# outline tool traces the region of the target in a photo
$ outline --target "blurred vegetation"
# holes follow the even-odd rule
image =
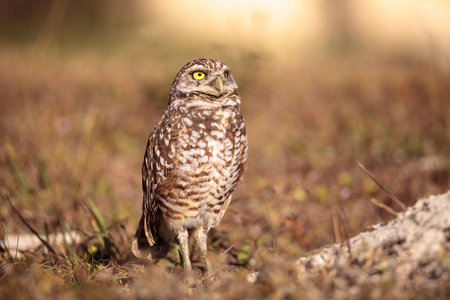
[[[188,295],[239,298],[247,296],[272,298],[333,295],[313,284],[297,282],[294,259],[328,243],[341,242],[374,224],[391,218],[388,212],[370,203],[375,198],[396,210],[401,210],[357,165],[358,160],[384,185],[408,206],[420,197],[449,190],[450,154],[450,70],[436,52],[422,56],[364,48],[353,38],[348,43],[350,26],[346,23],[343,36],[332,34],[328,44],[310,47],[300,56],[291,49],[284,54],[241,41],[229,42],[206,38],[188,44],[189,36],[179,36],[158,23],[162,17],[157,10],[143,9],[141,1],[22,1],[0,2],[0,126],[1,238],[10,233],[27,233],[28,229],[13,212],[4,195],[10,195],[14,205],[26,221],[44,237],[52,233],[76,230],[84,236],[78,245],[62,245],[52,254],[41,249],[18,256],[13,245],[4,245],[0,262],[0,293],[4,299],[15,298],[107,297],[118,298],[174,298]],[[209,234],[209,254],[221,280],[204,282],[205,290],[190,290],[180,285],[181,271],[177,245],[159,264],[145,264],[134,260],[129,248],[141,211],[140,167],[148,135],[164,110],[173,78],[185,62],[201,57],[213,57],[224,61],[230,66],[239,85],[250,142],[250,159],[247,172],[221,224]],[[264,279],[264,285],[248,285],[245,275],[270,267],[274,276]],[[198,251],[193,251],[193,264],[199,275],[203,267]]]

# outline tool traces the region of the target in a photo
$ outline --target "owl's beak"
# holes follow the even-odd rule
[[[223,83],[220,77],[218,77],[215,83],[215,87],[219,92],[219,94],[222,94],[223,92]]]

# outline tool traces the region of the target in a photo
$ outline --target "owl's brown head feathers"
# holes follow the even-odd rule
[[[219,60],[209,59],[199,59],[187,63],[178,73],[173,83],[170,94],[171,103],[175,99],[191,98],[195,95],[194,99],[202,99],[206,101],[220,102],[228,97],[232,95],[238,95],[237,89],[238,87],[234,79],[228,66]]]

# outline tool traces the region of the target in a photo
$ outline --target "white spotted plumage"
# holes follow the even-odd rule
[[[201,59],[186,64],[178,73],[171,88],[169,104],[164,114],[151,133],[146,150],[142,167],[143,181],[143,213],[133,243],[132,251],[136,256],[152,260],[164,257],[169,249],[170,244],[177,240],[180,244],[183,258],[187,272],[191,270],[187,242],[189,235],[193,235],[206,262],[207,270],[211,271],[211,265],[206,259],[206,234],[214,226],[219,224],[230,202],[237,184],[243,174],[247,159],[248,145],[245,124],[239,108],[240,100],[236,83],[227,66],[220,61],[209,59]],[[204,78],[196,81],[193,72],[203,72]]]

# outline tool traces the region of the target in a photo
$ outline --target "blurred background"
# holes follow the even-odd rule
[[[435,0],[346,1],[326,0],[234,1],[157,1],[17,0],[0,2],[0,185],[27,220],[42,234],[69,230],[98,231],[98,221],[83,203],[97,207],[107,227],[103,229],[117,246],[116,255],[123,260],[132,259],[128,249],[140,216],[142,196],[140,168],[148,135],[167,105],[169,89],[176,74],[184,64],[194,59],[208,57],[224,61],[231,68],[243,99],[241,109],[247,124],[250,146],[248,170],[223,221],[210,235],[211,254],[225,253],[224,266],[240,266],[249,271],[257,270],[275,257],[288,261],[329,243],[340,242],[393,216],[369,201],[375,199],[398,211],[402,209],[358,167],[357,160],[408,207],[420,197],[449,190],[450,118],[450,2]],[[28,232],[2,196],[0,214],[3,229],[0,234]],[[97,259],[102,247],[88,248],[95,241],[87,240],[84,250]]]

